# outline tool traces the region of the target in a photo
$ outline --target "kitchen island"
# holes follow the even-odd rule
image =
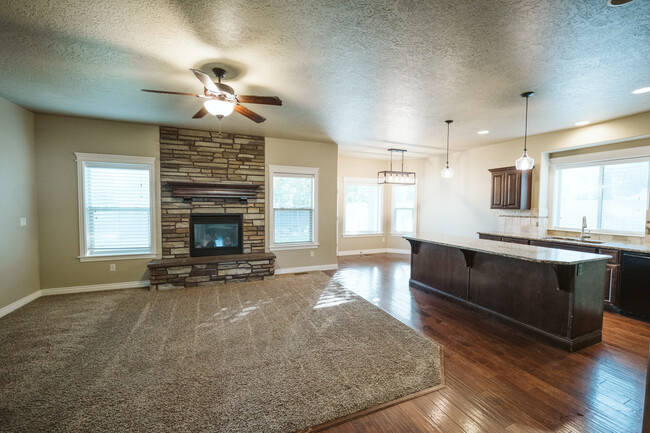
[[[423,237],[404,237],[411,243],[411,273],[410,284],[416,287],[431,290],[476,309],[484,311],[550,343],[567,351],[575,351],[601,341],[602,331],[603,305],[602,293],[604,289],[607,255],[587,253],[525,245],[501,243],[486,240],[440,235]]]

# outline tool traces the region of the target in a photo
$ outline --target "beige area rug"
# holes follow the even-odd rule
[[[4,432],[66,431],[229,432],[294,432],[442,384],[440,346],[329,279],[319,272],[264,281],[162,292],[152,292],[136,289],[41,298],[0,320],[0,430]]]

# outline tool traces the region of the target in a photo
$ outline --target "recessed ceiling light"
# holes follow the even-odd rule
[[[650,92],[650,87],[645,87],[637,89],[631,92],[634,94],[641,94]]]
[[[574,125],[577,126],[584,126],[590,123],[590,121],[586,121],[588,120],[584,121],[580,121],[575,123]]]
[[[491,131],[487,130],[481,130],[477,132],[480,135],[484,135],[489,133]]]

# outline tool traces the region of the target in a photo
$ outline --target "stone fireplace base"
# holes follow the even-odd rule
[[[153,260],[148,263],[150,284],[150,290],[160,290],[207,285],[222,284],[227,282],[260,280],[268,278],[274,275],[275,267],[275,253],[251,253],[249,254],[225,255],[216,256]]]

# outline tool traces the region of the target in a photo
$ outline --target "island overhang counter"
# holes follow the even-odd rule
[[[476,309],[488,312],[492,315],[567,351],[574,351],[602,341],[603,300],[607,255],[594,254],[517,244],[509,244],[487,240],[441,235],[422,237],[404,237],[411,245],[411,271],[410,284],[415,287],[430,290]]]

